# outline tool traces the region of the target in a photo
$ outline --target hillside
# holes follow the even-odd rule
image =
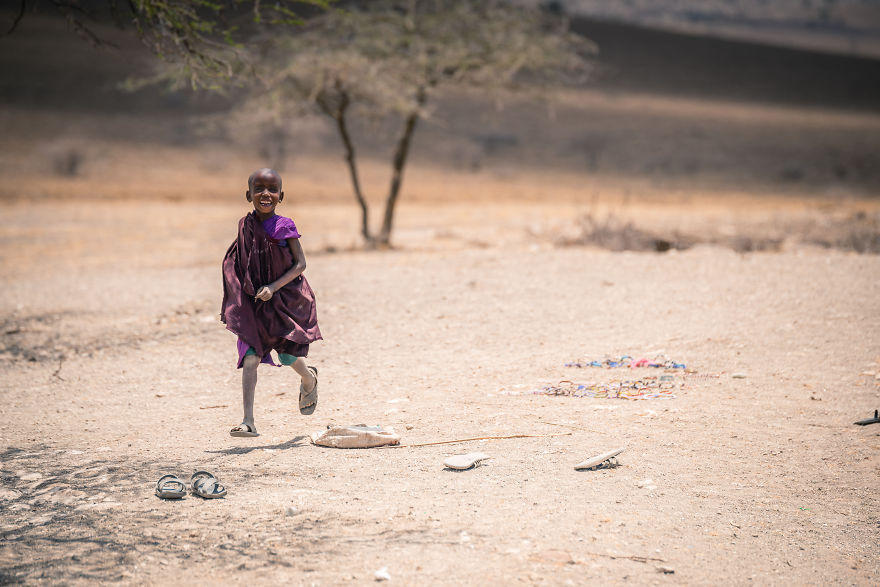
[[[558,172],[618,182],[642,179],[653,184],[723,190],[733,187],[761,192],[842,196],[873,196],[880,192],[880,61],[777,47],[577,18],[572,27],[599,44],[598,72],[589,85],[538,101],[511,98],[497,111],[494,99],[474,93],[449,93],[437,100],[433,119],[420,126],[412,150],[413,171],[425,166],[477,177],[484,172],[514,183],[535,183],[537,177]],[[184,161],[214,175],[231,169],[226,161],[267,160],[284,169],[297,169],[308,183],[313,166],[298,167],[300,161],[329,156],[328,164],[339,165],[338,138],[322,119],[289,120],[280,130],[230,124],[230,99],[204,92],[169,92],[157,87],[130,94],[118,88],[128,76],[150,74],[153,58],[132,35],[109,27],[100,31],[116,48],[94,48],[81,40],[61,21],[37,15],[26,19],[14,34],[0,39],[0,117],[7,132],[0,140],[0,174],[65,169],[64,158],[76,158],[76,176],[86,180],[100,168],[119,176],[109,193],[139,194],[136,186],[121,185],[128,181],[156,184],[124,161],[138,161],[151,167]],[[382,191],[396,121],[371,126],[354,121],[354,132],[360,153],[366,157],[365,180],[372,193]],[[63,177],[43,187],[51,194],[100,193],[109,188],[71,184]],[[475,193],[451,187],[448,192],[419,189],[422,198],[473,198]],[[314,175],[313,182],[340,200],[350,198],[343,176],[336,188]],[[278,149],[266,147],[268,135],[286,140],[284,160],[277,160]],[[15,197],[7,181],[0,196]]]

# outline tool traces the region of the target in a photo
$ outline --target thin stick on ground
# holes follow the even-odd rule
[[[499,436],[489,436],[441,441],[402,445],[392,445],[388,448],[418,447],[448,444],[468,442],[471,441],[484,440],[524,438],[539,438],[548,437],[567,436],[573,434],[570,432],[565,433],[536,435],[523,434]]]
[[[586,431],[590,432],[593,431],[584,427],[571,424],[541,421],[540,422],[544,424],[565,427],[573,429]]]
[[[638,555],[615,555],[602,553],[588,552],[583,553],[591,556],[604,557],[614,559],[627,559],[639,562],[646,563],[651,561],[660,562],[667,562],[665,559]]]
[[[65,357],[63,357],[59,359],[59,363],[58,368],[54,371],[52,375],[62,381],[66,381],[60,376],[60,372],[63,366],[64,358]]]

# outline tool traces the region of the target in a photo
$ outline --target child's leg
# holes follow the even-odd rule
[[[292,368],[301,376],[302,384],[307,391],[311,391],[315,387],[317,380],[312,371],[307,368],[306,362],[303,357],[297,357],[291,365]]]
[[[290,365],[300,376],[304,387],[307,391],[311,391],[317,383],[317,380],[314,375],[313,372],[308,369],[305,359],[302,357],[297,357],[279,352],[279,361],[284,365]]]
[[[254,354],[248,354],[243,358],[242,373],[242,392],[244,416],[243,423],[247,424],[254,430],[254,407],[255,389],[257,381],[257,369],[260,363],[260,358]]]

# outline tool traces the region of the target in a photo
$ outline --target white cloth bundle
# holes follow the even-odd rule
[[[399,444],[400,438],[391,427],[371,426],[361,425],[342,426],[332,427],[320,432],[313,433],[310,437],[313,444],[321,446],[337,448],[371,448],[381,446]]]

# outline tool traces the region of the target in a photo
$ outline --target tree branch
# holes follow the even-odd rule
[[[17,27],[20,22],[23,18],[26,10],[26,0],[20,0],[19,11],[14,20],[10,28],[6,34],[8,35],[12,33]]]

